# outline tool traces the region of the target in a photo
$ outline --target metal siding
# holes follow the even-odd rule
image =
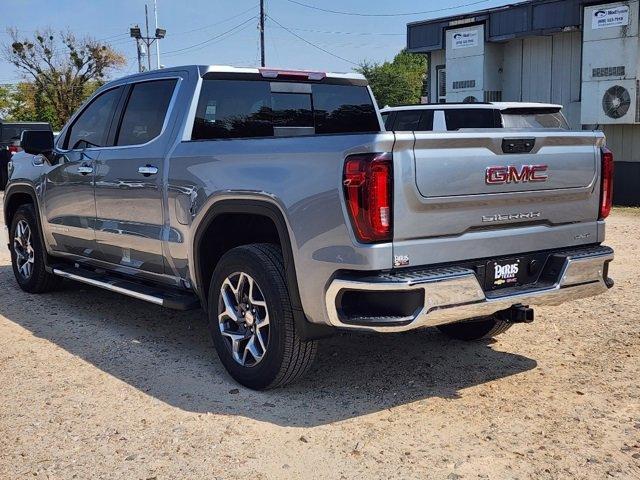
[[[580,128],[580,92],[581,84],[580,79],[581,57],[581,37],[580,32],[569,32],[567,33],[556,33],[552,37],[551,102],[561,104],[565,106],[564,112],[572,128]]]
[[[407,50],[414,52],[422,52],[438,50],[442,48],[442,36],[443,27],[449,23],[438,22],[440,23],[435,23],[416,25],[407,25]]]
[[[638,186],[640,185],[640,162],[632,162],[618,161],[616,160],[613,192],[615,205],[636,206],[640,206],[640,194]]]
[[[494,91],[492,92],[502,91],[503,87],[503,83],[502,78],[504,74],[504,70],[503,66],[504,60],[504,49],[502,44],[487,43],[485,47],[484,78],[483,87],[485,91]]]
[[[615,160],[622,162],[635,162],[640,163],[640,125],[632,125],[627,124],[623,125],[602,125],[602,129],[607,137],[607,145],[613,151]]]
[[[445,54],[444,50],[439,50],[431,52],[431,64],[429,65],[430,73],[430,83],[429,102],[436,103],[438,98],[437,87],[437,76],[436,67],[441,65],[445,65]]]
[[[503,101],[522,101],[522,67],[523,63],[522,52],[522,42],[521,38],[507,42],[504,46],[503,79]]]
[[[522,6],[491,13],[489,21],[489,38],[496,37],[503,37],[528,31],[530,28],[529,6]]]
[[[548,36],[542,37],[523,38],[522,101],[551,102],[551,70],[552,48],[552,37]]]
[[[581,24],[580,3],[574,0],[559,0],[552,2],[532,5],[532,30],[541,30],[562,28],[574,26],[576,27]]]

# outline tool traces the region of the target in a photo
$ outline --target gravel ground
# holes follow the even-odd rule
[[[468,344],[449,340],[434,330],[387,336],[342,334],[322,342],[319,358],[307,379],[288,388],[259,394],[239,387],[224,372],[213,351],[202,314],[165,311],[145,303],[68,282],[54,294],[30,296],[20,291],[14,282],[7,250],[0,248],[0,478],[219,479],[248,478],[438,478],[443,479],[514,478],[640,478],[640,280],[640,211],[631,209],[615,210],[609,223],[608,244],[616,249],[617,258],[611,270],[617,286],[605,295],[552,308],[539,308],[534,324],[517,326],[494,342]]]

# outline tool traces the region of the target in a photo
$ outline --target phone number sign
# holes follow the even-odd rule
[[[617,6],[619,7],[605,8],[597,8],[593,11],[592,18],[592,28],[596,29],[625,26],[629,25],[629,6]]]

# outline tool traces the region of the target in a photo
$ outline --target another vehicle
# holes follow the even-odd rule
[[[18,122],[0,121],[0,190],[4,190],[8,177],[7,167],[12,155],[21,150],[20,145],[20,140],[22,132],[26,130],[40,130],[51,131],[51,127],[49,123],[43,122]]]
[[[412,131],[437,132],[458,131],[462,129],[507,128],[534,129],[539,128],[569,130],[568,124],[561,110],[563,106],[552,104],[516,102],[494,102],[492,103],[448,103],[412,105],[393,107],[386,107],[381,110],[383,120],[388,131]]]
[[[165,69],[127,77],[105,85],[74,115],[53,144],[51,133],[24,132],[22,142],[25,153],[15,154],[3,206],[15,279],[24,291],[38,293],[52,290],[62,277],[90,284],[173,309],[204,308],[208,314],[211,335],[222,363],[237,381],[256,390],[283,385],[303,375],[313,360],[318,339],[339,329],[396,332],[435,326],[455,338],[471,340],[502,333],[515,323],[533,320],[531,305],[552,305],[601,293],[613,286],[607,270],[614,252],[602,244],[611,203],[613,158],[600,132],[506,129],[433,133],[385,132],[375,101],[362,75],[224,67],[189,66]]]

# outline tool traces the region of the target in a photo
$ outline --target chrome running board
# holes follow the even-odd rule
[[[91,270],[64,265],[57,265],[52,267],[52,273],[60,277],[90,285],[141,300],[164,307],[179,310],[189,310],[199,308],[200,304],[198,298],[191,292],[151,286],[126,279],[106,273],[101,273]]]

